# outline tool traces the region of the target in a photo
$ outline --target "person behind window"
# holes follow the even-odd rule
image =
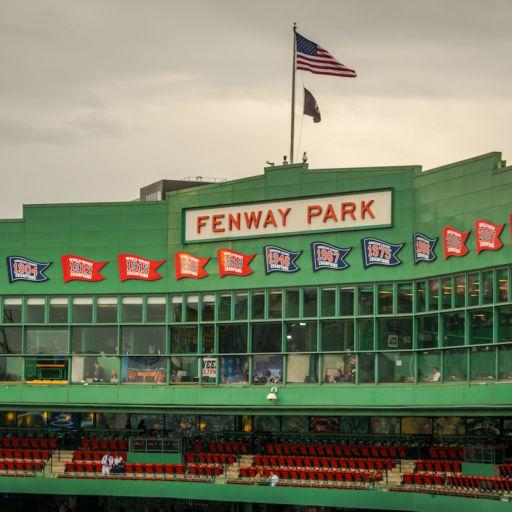
[[[93,382],[100,382],[104,381],[105,373],[104,374],[104,369],[96,360],[94,363],[93,378]]]
[[[439,382],[441,377],[441,375],[438,367],[433,367],[433,373],[432,377],[428,378],[426,378],[426,381],[435,382]]]
[[[114,383],[118,383],[119,381],[118,375],[116,370],[114,369],[113,368],[111,375],[110,382]]]

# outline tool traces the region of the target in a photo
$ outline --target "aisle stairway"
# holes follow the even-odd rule
[[[66,463],[73,460],[74,450],[55,450],[51,458],[47,463],[44,471],[45,475],[54,478],[58,478],[60,473],[64,473],[66,469]]]

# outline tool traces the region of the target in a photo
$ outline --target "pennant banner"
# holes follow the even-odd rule
[[[345,258],[352,248],[341,248],[328,244],[320,242],[315,242],[311,244],[312,260],[313,272],[324,269],[341,270],[348,268],[350,266],[343,260]]]
[[[204,267],[211,257],[205,258],[200,258],[185,252],[178,252],[174,254],[176,278],[178,280],[185,277],[196,278],[202,278],[208,276],[208,274],[204,269]]]
[[[424,235],[420,233],[416,233],[413,235],[414,255],[414,264],[424,261],[425,262],[431,262],[435,260],[437,256],[434,252],[434,248],[438,240],[438,238],[431,239]]]
[[[7,257],[7,264],[10,283],[19,280],[37,282],[43,282],[49,279],[44,273],[44,272],[52,263],[43,263],[34,261],[26,258],[15,256]]]
[[[61,257],[63,272],[64,282],[68,282],[72,280],[95,281],[100,281],[106,278],[100,274],[101,269],[109,262],[108,261],[102,262],[97,262],[77,256],[71,255],[64,255]]]
[[[445,260],[451,256],[463,256],[468,253],[468,249],[466,248],[465,243],[469,234],[469,231],[465,232],[460,231],[452,227],[448,226],[443,228],[443,234],[444,256]]]
[[[232,275],[245,276],[253,273],[253,270],[248,267],[255,255],[245,255],[229,249],[220,249],[218,252],[219,274],[221,278],[227,275]]]
[[[132,254],[119,254],[118,259],[120,278],[121,282],[131,279],[145,280],[149,281],[161,279],[163,277],[155,271],[167,260],[160,260],[158,261],[146,259]]]
[[[485,220],[480,219],[475,221],[476,245],[478,255],[481,251],[488,250],[498,250],[504,245],[499,238],[505,224],[495,225]]]
[[[400,251],[404,244],[391,244],[387,242],[372,238],[365,238],[361,240],[363,259],[363,265],[365,269],[373,265],[388,266],[395,266],[400,264],[403,262],[395,255]]]
[[[303,251],[294,252],[275,246],[264,246],[265,271],[267,275],[273,272],[280,272],[291,273],[299,271],[300,269],[295,263],[296,259],[301,255]]]

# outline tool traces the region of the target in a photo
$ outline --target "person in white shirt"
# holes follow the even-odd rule
[[[102,468],[102,475],[107,476],[110,474],[110,471],[114,463],[114,459],[110,453],[108,453],[103,456],[101,460]]]
[[[270,485],[273,486],[277,486],[279,479],[278,475],[271,471],[270,474]]]
[[[114,457],[113,462],[112,472],[115,473],[120,473],[120,469],[123,461],[123,459],[121,455],[116,453]]]
[[[441,375],[438,367],[433,367],[433,375],[429,380],[433,382],[439,382],[441,377]]]

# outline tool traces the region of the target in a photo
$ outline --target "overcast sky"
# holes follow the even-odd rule
[[[0,218],[22,217],[22,204],[65,202],[125,201],[138,197],[139,188],[158,180],[198,176],[234,179],[262,173],[267,160],[280,163],[289,152],[292,52],[292,22],[297,21],[299,33],[324,47],[340,61],[358,72],[358,78],[338,78],[297,71],[297,110],[301,112],[303,84],[316,96],[322,116],[320,124],[298,114],[296,120],[296,153],[308,152],[310,168],[421,164],[428,169],[492,151],[502,151],[512,164],[511,114],[512,110],[512,0],[315,0],[185,0],[0,0],[0,160],[2,180]]]

